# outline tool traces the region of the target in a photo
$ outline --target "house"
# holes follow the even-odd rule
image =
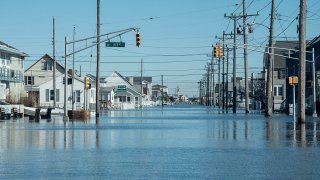
[[[136,76],[130,76],[125,78],[134,86],[134,88],[137,90],[141,93],[142,91],[142,97],[143,105],[146,106],[152,106],[153,102],[151,102],[152,96],[152,77],[147,77],[143,76],[141,80],[141,75],[140,77]],[[142,83],[141,81],[142,79]]]
[[[104,79],[103,77],[104,81],[100,83],[102,84],[99,86],[115,90],[114,91],[114,103],[111,105],[115,108],[122,109],[130,109],[138,107],[142,105],[142,102],[141,93],[129,82],[127,78],[126,78],[116,71],[114,71],[111,75],[105,78]]]
[[[297,61],[293,59],[287,57],[293,57],[295,53],[294,49],[298,49],[299,42],[297,41],[276,41],[274,45],[274,57],[273,76],[272,80],[273,88],[273,95],[274,99],[273,103],[274,110],[276,111],[280,110],[281,103],[288,98],[292,98],[292,93],[288,93],[288,87],[289,89],[287,78],[288,78],[288,74],[296,74],[298,70],[291,65],[298,62]],[[264,56],[264,64],[263,62],[265,72],[268,70],[267,69],[267,65],[268,55],[269,54],[265,53]],[[266,47],[266,52],[269,50]],[[267,73],[265,73],[265,76],[267,75]],[[267,78],[266,76],[265,81]],[[291,50],[288,49],[293,49]]]
[[[89,100],[92,95],[91,90],[93,89],[86,90],[84,87],[84,83],[83,79],[79,77],[75,77],[73,82],[74,84],[74,90],[73,97],[75,98],[72,98],[72,92],[71,88],[72,84],[72,77],[69,73],[68,75],[67,88],[67,109],[72,109],[72,105],[74,105],[73,109],[77,110],[82,109],[92,109],[89,104]],[[53,78],[52,78],[46,82],[39,85],[39,102],[38,106],[43,107],[53,107],[53,103],[54,97],[53,90],[52,85],[53,87]],[[64,77],[65,79],[64,74],[60,74],[59,76],[56,76],[56,107],[64,108],[64,86],[65,82]],[[93,91],[95,94],[95,89]]]
[[[23,82],[24,70],[24,59],[28,56],[26,53],[22,52],[15,48],[5,43],[0,41],[0,101],[6,101],[12,103],[19,103],[22,96],[23,96],[24,90]]]
[[[309,41],[307,41],[306,51],[306,83],[305,87],[306,107],[306,113],[311,114],[313,111],[313,81],[312,72],[313,74],[312,65],[313,67],[312,58],[312,50],[314,50],[315,72],[316,82],[315,80],[316,90],[316,100],[318,103],[317,109],[318,114],[320,112],[319,107],[319,100],[320,96],[319,94],[320,64],[319,58],[320,56],[320,36],[318,36],[313,39]],[[292,59],[288,65],[288,76],[298,76],[299,74],[299,60],[292,61]],[[286,90],[291,95],[286,99],[288,99],[288,103],[286,103],[286,109],[288,105],[292,103],[292,86],[288,86]],[[295,51],[297,52],[291,52],[289,56],[299,59],[299,51]],[[296,88],[296,94],[298,94],[298,88]],[[298,49],[300,45],[297,45],[296,49]]]
[[[114,106],[115,100],[114,101],[115,93],[115,88],[111,87],[101,87],[100,90],[100,103],[101,107],[109,109],[115,108],[112,106]]]
[[[155,101],[161,100],[162,94],[163,91],[163,96],[168,96],[169,92],[168,93],[168,88],[169,87],[160,85],[156,84],[158,85],[153,85],[152,88],[152,100]]]
[[[54,93],[54,79],[53,75],[54,63],[54,59],[47,54],[46,54],[33,64],[25,71],[24,75],[25,85],[25,89],[28,93],[28,98],[32,100],[31,105],[36,107],[41,106],[49,107],[54,107],[54,98],[56,101],[56,107],[64,108],[64,84],[67,83],[67,90],[66,94],[67,102],[67,109],[82,109],[88,107],[88,99],[92,96],[94,96],[95,89],[86,90],[84,86],[84,78],[79,76],[75,72],[74,81],[72,75],[72,70],[69,70],[67,76],[67,80],[65,80],[65,68],[56,61],[55,82],[56,90]],[[73,93],[72,90],[72,83],[73,85]]]

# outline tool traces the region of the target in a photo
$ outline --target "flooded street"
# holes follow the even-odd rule
[[[102,112],[98,121],[93,117],[87,121],[71,121],[64,124],[61,117],[53,117],[52,121],[42,120],[38,123],[26,119],[0,121],[0,179],[110,179],[251,179],[317,179],[320,175],[320,151],[319,147],[320,137],[320,119],[308,117],[306,125],[293,124],[292,116],[280,115],[275,115],[271,118],[266,118],[261,113],[245,115],[240,109],[236,115],[231,111],[227,114],[203,106],[193,105],[178,105],[176,106],[166,106],[162,111],[161,107],[139,110],[115,111],[108,111]]]

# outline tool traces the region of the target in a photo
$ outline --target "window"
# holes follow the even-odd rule
[[[130,97],[127,97],[127,102],[130,102]]]
[[[287,74],[285,73],[287,73],[286,70],[287,69],[279,69],[278,72],[278,79],[286,79]]]
[[[54,90],[50,90],[50,100],[54,100]]]
[[[49,89],[46,89],[46,93],[45,100],[47,102],[49,102]]]
[[[283,96],[283,89],[282,85],[275,85],[273,89],[274,89],[274,96]]]
[[[68,78],[68,85],[72,84],[72,78]],[[65,77],[63,77],[63,84],[65,84]]]
[[[58,89],[56,89],[56,102],[59,102],[60,100],[60,90]]]
[[[34,85],[34,76],[25,76],[25,84],[28,85]]]
[[[80,102],[80,94],[81,96],[80,90],[76,90],[75,95],[75,102]]]
[[[52,70],[52,61],[48,60],[46,60],[42,62],[41,66],[41,70]]]

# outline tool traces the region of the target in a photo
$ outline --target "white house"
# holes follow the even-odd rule
[[[101,87],[110,88],[114,89],[114,103],[112,104],[114,108],[125,109],[131,109],[137,107],[138,107],[142,104],[141,93],[137,90],[134,87],[128,80],[119,73],[115,71],[109,76],[105,78],[103,83],[101,83]]]
[[[24,53],[9,45],[0,41],[0,100],[4,101],[6,100],[12,103],[19,103],[21,96],[23,96],[24,90],[23,82],[24,66],[24,60],[27,55],[28,54]]]
[[[70,69],[67,76],[67,82],[65,79],[65,69],[57,61],[56,66],[56,73],[55,80],[56,92],[54,92],[53,84],[54,84],[53,70],[53,66],[54,60],[50,56],[46,54],[36,62],[28,68],[25,72],[25,89],[28,93],[29,97],[33,99],[34,103],[34,106],[54,107],[54,97],[56,100],[56,107],[64,108],[64,86],[65,82],[67,83],[67,90],[66,94],[67,104],[67,109],[84,109],[84,108],[89,109],[90,102],[95,102],[95,88],[93,88],[86,90],[84,86],[84,77],[80,77],[76,73],[73,81],[71,76],[72,72]],[[73,93],[72,90],[72,83],[73,85]]]
[[[88,109],[92,94],[94,97],[95,89],[91,89],[87,90],[84,87],[84,82],[82,78],[74,78],[74,82],[73,93],[74,97],[73,102],[72,99],[72,85],[69,80],[69,82],[67,82],[67,91],[66,95],[67,101],[67,109],[72,109],[72,102],[74,103],[74,109],[84,109],[84,108]],[[52,84],[53,83],[53,79],[52,79],[40,85],[39,86],[39,105],[43,107],[53,106],[53,100],[54,100]],[[56,107],[64,108],[64,74],[59,75],[61,76],[56,77]],[[68,79],[73,77],[69,76],[68,74]]]

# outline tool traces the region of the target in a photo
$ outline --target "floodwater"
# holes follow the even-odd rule
[[[320,151],[319,147],[320,139],[320,119],[308,117],[306,125],[293,124],[292,116],[280,115],[275,115],[271,118],[267,118],[258,113],[246,115],[241,111],[237,114],[232,114],[232,110],[227,114],[203,106],[193,105],[179,105],[138,110],[116,111],[109,111],[101,112],[98,122],[94,117],[87,121],[71,121],[64,124],[61,117],[55,117],[50,121],[42,120],[38,123],[26,119],[0,121],[0,179],[320,179]]]

